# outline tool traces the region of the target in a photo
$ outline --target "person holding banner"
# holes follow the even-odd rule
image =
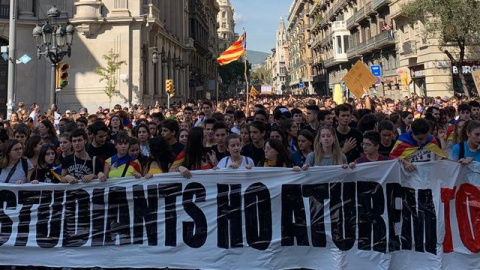
[[[311,132],[307,130],[302,130],[299,134],[297,138],[298,138],[298,145],[299,149],[291,155],[291,158],[294,166],[303,167],[304,164],[309,153],[313,152],[314,139],[313,136]]]
[[[363,156],[355,160],[354,164],[366,163],[367,162],[382,161],[389,160],[389,158],[379,154],[379,151],[381,140],[380,134],[376,131],[368,131],[363,134],[363,143],[362,141],[361,146],[363,149]]]
[[[116,134],[115,145],[117,152],[115,155],[105,161],[104,170],[104,175],[109,177],[100,180],[107,180],[107,178],[129,177],[133,176],[136,178],[142,178],[142,167],[137,159],[128,155],[128,152],[130,144],[130,139],[127,134],[123,131]]]
[[[265,144],[264,150],[265,156],[264,161],[257,165],[267,167],[291,167],[291,163],[290,158],[284,145],[280,140],[274,139],[269,139]]]
[[[52,144],[44,144],[41,148],[39,153],[38,162],[36,167],[30,177],[30,184],[47,183],[61,183],[61,173],[62,169],[60,165],[59,167],[57,156],[58,157],[55,146]]]
[[[251,169],[255,165],[252,159],[248,157],[244,156],[240,154],[241,148],[241,136],[235,133],[232,133],[226,137],[225,141],[227,152],[228,150],[229,155],[222,158],[214,169],[230,168],[234,169],[241,168]]]
[[[149,140],[149,145],[151,150],[151,154],[150,159],[147,164],[145,170],[146,171],[145,176],[146,179],[149,179],[153,177],[153,175],[167,173],[174,160],[175,155],[172,153],[171,146],[162,136],[158,136]]]
[[[23,144],[19,141],[15,139],[6,140],[3,146],[3,154],[2,159],[0,162],[0,183],[9,183],[20,184],[28,182],[29,176],[32,172],[33,166],[31,162],[27,159],[22,157],[23,155]]]
[[[67,182],[72,184],[77,183],[79,180],[87,183],[97,178],[101,180],[107,179],[103,172],[103,166],[99,159],[95,157],[90,157],[85,148],[88,141],[88,136],[84,129],[76,129],[71,133],[70,140],[74,149],[74,153],[71,155],[65,158],[62,164],[62,182]]]
[[[208,152],[205,151],[205,147],[203,146],[204,134],[203,128],[199,127],[195,127],[190,130],[189,135],[187,141],[187,145],[185,149],[183,161],[182,161],[180,166],[173,166],[175,171],[180,172],[182,176],[188,179],[192,177],[190,170],[204,170],[211,169],[218,164],[214,151]]]
[[[466,128],[466,132],[468,137],[467,141],[465,141],[458,143],[453,146],[448,159],[452,160],[457,161],[464,164],[468,164],[474,161],[480,162],[480,121],[476,120],[469,120]]]
[[[443,152],[438,145],[436,140],[433,135],[430,134],[430,125],[428,121],[421,118],[413,121],[411,125],[411,130],[401,135],[397,141],[390,154],[390,159],[401,158],[409,162],[425,162],[439,160],[445,157]]]
[[[346,156],[343,154],[338,141],[335,130],[330,126],[323,125],[319,127],[318,133],[315,139],[314,148],[314,152],[309,153],[302,168],[302,169],[306,170],[311,166],[319,166],[338,165],[342,165],[343,168],[347,168],[348,164]]]

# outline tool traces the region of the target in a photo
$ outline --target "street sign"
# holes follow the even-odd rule
[[[372,65],[371,67],[371,71],[374,76],[382,76],[382,69],[380,65]]]
[[[23,56],[19,58],[20,62],[24,64],[26,64],[31,61],[31,57],[30,57],[26,54],[23,55]]]
[[[302,81],[299,85],[300,88],[304,88],[305,86],[305,85]]]
[[[359,60],[342,79],[353,95],[354,94],[357,98],[361,98],[364,93],[366,88],[367,89],[376,83],[377,79],[363,62]]]

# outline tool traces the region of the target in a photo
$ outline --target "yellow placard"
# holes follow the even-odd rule
[[[472,76],[474,80],[474,82],[478,93],[480,90],[480,70],[476,70],[472,72]]]
[[[335,84],[333,94],[333,99],[336,104],[339,105],[344,103],[344,100],[343,91],[340,84]]]
[[[350,70],[342,79],[353,95],[354,94],[357,98],[361,98],[364,93],[366,88],[367,89],[376,83],[377,79],[371,72],[365,64],[361,61],[357,61],[357,62]]]

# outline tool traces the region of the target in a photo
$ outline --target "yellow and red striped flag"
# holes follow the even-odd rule
[[[219,65],[225,65],[237,60],[246,52],[246,33],[244,33],[239,39],[224,52],[217,58]]]

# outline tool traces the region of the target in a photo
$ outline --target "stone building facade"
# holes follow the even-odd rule
[[[452,46],[439,47],[439,40],[426,37],[424,26],[418,22],[413,25],[408,24],[402,15],[401,6],[409,0],[294,0],[290,14],[296,14],[296,17],[289,16],[289,55],[290,61],[287,65],[291,71],[291,86],[295,87],[298,82],[298,67],[308,67],[312,62],[312,83],[315,92],[321,95],[330,95],[333,88],[341,83],[342,78],[357,61],[362,61],[370,67],[374,65],[380,66],[382,71],[372,92],[377,95],[398,98],[413,94],[433,96],[450,96],[460,90],[458,73],[442,50],[447,49],[454,54],[458,51]],[[470,87],[475,88],[471,73],[480,66],[480,59],[474,47],[470,47],[467,51],[466,60],[463,64],[463,72]],[[307,36],[306,46],[300,42]],[[311,54],[311,61],[308,55],[308,50]]]
[[[72,56],[63,60],[70,65],[69,85],[57,94],[57,101],[62,111],[67,108],[74,109],[84,106],[92,110],[100,106],[108,106],[108,99],[103,90],[105,85],[93,71],[97,67],[106,65],[106,61],[101,57],[111,50],[120,55],[119,60],[126,62],[117,73],[118,93],[112,100],[112,105],[117,103],[126,106],[133,104],[154,105],[157,100],[162,104],[166,103],[165,79],[173,79],[176,87],[176,94],[173,100],[201,98],[205,96],[205,90],[209,79],[218,77],[215,60],[218,53],[217,24],[216,20],[219,9],[215,0],[203,1],[190,0],[174,1],[148,0],[104,0],[100,1],[82,0],[57,0],[56,7],[62,12],[58,22],[70,21],[76,28],[72,49]],[[53,1],[43,0],[18,0],[17,43],[17,57],[27,54],[34,59],[26,65],[17,65],[17,76],[15,94],[15,102],[23,101],[29,104],[37,101],[45,110],[49,105],[50,81],[51,67],[45,58],[37,59],[35,44],[32,37],[32,31],[36,24],[43,24]],[[9,44],[8,36],[9,22],[8,18],[9,0],[0,0],[0,43]],[[0,87],[0,103],[5,105],[6,91],[1,82]],[[5,71],[3,62],[0,66],[0,80]],[[153,61],[156,52],[158,61]]]
[[[306,0],[296,0],[293,3],[289,11],[287,33],[289,41],[288,53],[290,62],[288,71],[290,78],[289,86],[291,90],[297,93],[313,93],[313,63],[312,52],[310,42],[311,37],[309,13],[310,5]]]
[[[272,91],[277,94],[283,94],[287,89],[287,71],[285,63],[286,59],[285,54],[285,48],[287,40],[287,34],[284,20],[282,17],[280,20],[279,27],[276,33],[276,43],[275,48],[271,56],[272,60],[272,67],[271,71],[272,77]]]
[[[219,25],[218,31],[219,45],[219,50],[221,54],[224,51],[236,41],[234,13],[234,8],[229,0],[216,0],[219,6],[219,12],[217,17],[217,21]]]

